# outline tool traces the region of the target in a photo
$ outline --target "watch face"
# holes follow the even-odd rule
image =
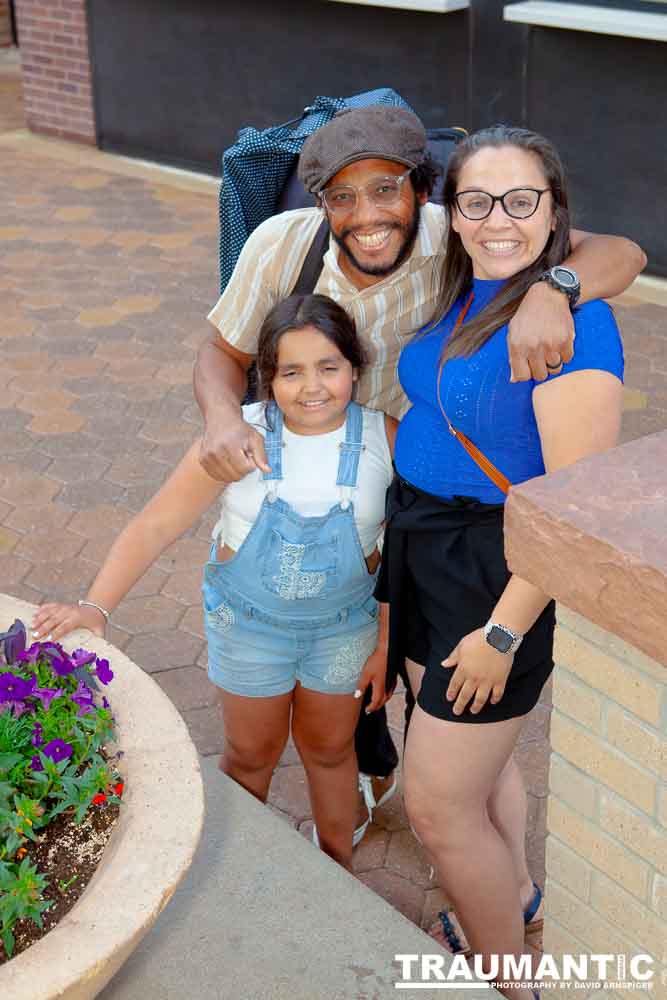
[[[566,268],[560,267],[554,267],[553,272],[553,276],[560,284],[569,289],[577,287],[578,281],[575,275],[571,271]]]
[[[511,636],[502,629],[494,625],[489,632],[487,639],[490,645],[491,645],[501,653],[507,653],[511,648],[513,640]]]

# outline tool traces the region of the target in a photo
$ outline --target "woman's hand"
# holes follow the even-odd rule
[[[470,713],[477,714],[490,698],[491,704],[497,704],[503,696],[505,685],[513,663],[514,655],[500,653],[486,642],[483,629],[478,629],[463,638],[448,657],[442,662],[442,666],[448,668],[455,667],[446,694],[447,701],[454,702],[453,713],[460,716],[471,700]]]
[[[370,683],[372,692],[371,700],[365,710],[366,714],[376,711],[380,708],[391,698],[393,691],[387,694],[385,688],[387,665],[387,648],[377,647],[373,653],[369,656],[365,664],[355,692],[355,698],[361,698]]]
[[[35,614],[32,622],[33,632],[33,638],[40,640],[59,640],[71,632],[81,628],[86,629],[99,636],[104,637],[106,622],[103,615],[94,607],[54,603],[48,603],[41,606]]]

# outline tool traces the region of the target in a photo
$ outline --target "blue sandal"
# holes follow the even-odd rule
[[[444,936],[452,954],[461,954],[466,958],[472,956],[472,951],[469,947],[465,948],[456,929],[452,923],[448,911],[437,912],[437,917],[441,924]],[[543,897],[542,889],[534,882],[534,894],[523,913],[526,934],[532,934],[540,932],[543,927],[543,919],[533,920],[539,908]]]

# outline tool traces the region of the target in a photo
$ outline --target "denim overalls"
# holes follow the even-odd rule
[[[226,562],[215,561],[216,543],[205,569],[203,587],[210,679],[226,691],[251,697],[267,697],[289,692],[298,680],[306,688],[327,693],[349,693],[355,690],[361,670],[377,643],[377,606],[373,595],[376,574],[369,574],[355,523],[351,492],[356,486],[362,442],[363,412],[357,403],[348,404],[344,440],[341,444],[337,478],[341,498],[326,515],[314,517],[299,516],[277,493],[282,476],[283,414],[273,402],[268,405],[265,447],[271,471],[262,475],[268,489],[255,523],[235,555]]]

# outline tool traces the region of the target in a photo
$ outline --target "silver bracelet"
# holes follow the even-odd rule
[[[91,601],[83,600],[78,600],[78,607],[88,606],[94,608],[100,612],[104,617],[108,624],[109,618],[109,612],[99,605]]]

